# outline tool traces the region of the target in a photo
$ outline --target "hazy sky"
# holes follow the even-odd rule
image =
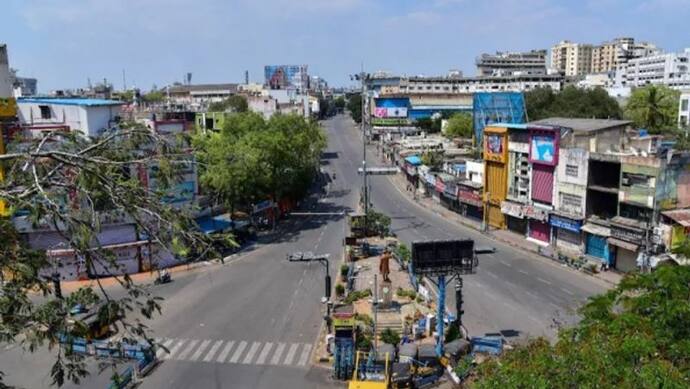
[[[690,0],[204,0],[0,0],[0,41],[9,44],[11,66],[19,69],[21,75],[39,78],[39,91],[85,86],[89,77],[94,81],[106,78],[122,88],[122,69],[126,69],[127,83],[146,89],[181,80],[185,72],[193,72],[193,83],[242,81],[248,69],[251,81],[262,81],[264,64],[309,64],[310,74],[323,76],[333,85],[349,85],[348,74],[359,71],[362,62],[367,71],[387,70],[402,74],[445,74],[449,69],[457,68],[474,75],[474,58],[482,52],[547,48],[562,39],[596,43],[618,36],[632,36],[639,40],[651,41],[671,52],[690,46]]]

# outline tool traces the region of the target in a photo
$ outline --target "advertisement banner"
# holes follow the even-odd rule
[[[406,118],[408,115],[408,111],[406,107],[377,107],[375,109],[374,116],[378,118]]]
[[[469,191],[465,190],[458,190],[458,198],[461,202],[479,207],[483,206],[482,205],[482,199],[480,195],[474,192]]]
[[[555,215],[551,215],[550,224],[555,227],[565,229],[574,232],[579,233],[581,228],[581,221],[572,220],[567,218],[560,217]]]
[[[551,166],[555,166],[558,164],[559,140],[557,131],[543,130],[531,130],[530,136],[529,162]]]

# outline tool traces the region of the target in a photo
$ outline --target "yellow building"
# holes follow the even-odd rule
[[[490,226],[501,229],[506,227],[505,217],[501,210],[501,203],[506,200],[508,188],[508,129],[504,127],[493,126],[489,126],[484,129],[484,162],[485,166],[484,185],[485,219]]]

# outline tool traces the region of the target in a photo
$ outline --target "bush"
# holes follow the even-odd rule
[[[372,291],[370,289],[366,289],[366,290],[355,291],[349,294],[347,297],[344,302],[348,304],[352,304],[354,302],[372,295]]]
[[[356,314],[355,315],[355,320],[361,321],[362,322],[368,326],[371,327],[373,327],[374,322],[370,315],[358,313]]]
[[[345,280],[346,280],[347,277],[349,272],[349,266],[346,264],[342,264],[340,268],[340,274],[342,279]]]
[[[399,334],[395,331],[389,328],[387,328],[381,332],[381,340],[385,343],[395,345],[399,344],[401,339]]]
[[[343,296],[345,292],[345,288],[343,284],[338,283],[335,287],[335,292],[337,297],[341,297]]]
[[[446,334],[444,340],[446,343],[451,342],[461,337],[461,333],[457,324],[457,322],[455,322],[450,325],[447,328]]]
[[[396,291],[396,294],[400,297],[407,297],[413,300],[417,297],[417,293],[413,290],[406,290],[399,287]]]
[[[357,334],[356,344],[356,348],[359,350],[367,351],[371,349],[372,345],[372,337],[361,333]]]
[[[398,255],[401,259],[403,263],[406,263],[410,261],[411,257],[411,253],[409,249],[405,244],[401,243],[401,244],[397,246],[396,251]]]

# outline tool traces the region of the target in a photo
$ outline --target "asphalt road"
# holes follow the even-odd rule
[[[451,222],[417,203],[399,190],[388,176],[370,176],[371,200],[375,208],[389,215],[392,219],[392,229],[400,239],[407,243],[420,240],[467,238],[474,239],[476,246],[490,246],[498,249],[494,254],[480,256],[480,265],[476,274],[463,276],[464,312],[463,322],[471,335],[500,334],[510,341],[520,341],[529,337],[542,336],[553,338],[559,324],[569,324],[578,319],[575,310],[590,296],[607,290],[607,285],[601,281],[564,267],[530,253],[524,252],[491,239],[472,229]],[[339,117],[332,121],[330,133],[331,139],[343,153],[341,157],[353,171],[362,164],[362,143],[360,133],[352,121],[345,117]],[[383,166],[374,149],[368,148],[367,166]],[[449,285],[446,306],[455,313],[455,298],[453,285]],[[349,173],[343,177],[353,185],[361,185],[361,178]]]
[[[143,381],[142,388],[319,388],[342,387],[341,383],[331,382],[328,370],[311,366],[311,353],[322,323],[323,305],[319,302],[324,293],[324,267],[318,263],[290,263],[285,260],[285,254],[295,251],[309,251],[333,254],[331,272],[334,280],[342,249],[345,224],[343,213],[354,208],[358,198],[361,178],[355,169],[361,165],[361,137],[347,116],[338,116],[324,123],[329,136],[329,147],[322,164],[324,171],[337,173],[337,179],[326,186],[324,192],[304,204],[303,211],[312,215],[292,216],[283,235],[274,243],[258,245],[231,262],[184,274],[176,274],[173,283],[153,288],[154,293],[164,297],[163,314],[147,323],[170,351],[159,366]],[[510,340],[539,335],[553,336],[553,319],[571,321],[576,317],[569,312],[589,296],[604,291],[606,286],[593,279],[490,240],[475,231],[451,223],[410,200],[393,185],[388,177],[372,177],[374,206],[393,217],[393,230],[407,243],[416,240],[461,237],[474,238],[479,246],[492,245],[499,250],[494,254],[482,257],[478,274],[465,277],[465,323],[471,334],[501,333]],[[48,373],[53,360],[50,352],[26,353],[16,346],[0,345],[0,364],[6,383],[29,388],[49,387]],[[101,375],[93,374],[79,387],[106,388],[111,372],[107,369]],[[454,307],[453,296],[450,292],[448,307]],[[90,363],[90,370],[96,374],[95,363]],[[372,155],[371,164],[375,164],[376,155]]]

